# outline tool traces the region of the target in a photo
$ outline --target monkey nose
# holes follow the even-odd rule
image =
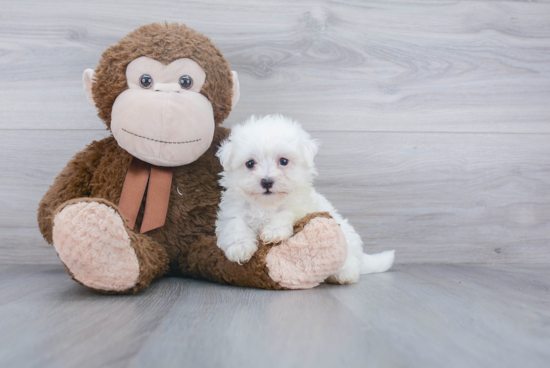
[[[273,179],[269,178],[263,178],[265,179],[261,179],[261,185],[264,189],[268,189],[272,188],[274,181]]]
[[[178,92],[181,90],[181,86],[177,83],[154,83],[153,89],[156,91],[173,92]]]

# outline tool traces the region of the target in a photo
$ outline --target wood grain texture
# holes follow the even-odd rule
[[[318,187],[352,223],[361,234],[367,250],[398,249],[398,262],[537,262],[550,263],[550,165],[550,153],[547,136],[504,134],[440,134],[380,133],[319,133],[318,136],[326,142],[318,157],[319,173]]]
[[[317,160],[320,173],[317,186],[354,225],[364,239],[367,251],[398,249],[397,263],[455,262],[529,262],[546,263],[550,261],[550,73],[550,4],[546,2],[498,1],[261,1],[126,1],[0,1],[0,230],[0,263],[58,263],[55,252],[44,244],[36,227],[36,210],[39,200],[67,161],[87,144],[108,134],[84,97],[81,84],[82,70],[96,66],[103,51],[137,26],[157,21],[183,22],[212,38],[239,74],[242,90],[241,101],[224,125],[231,126],[252,114],[281,113],[297,119],[324,144]]]
[[[550,158],[548,140],[545,135],[517,134],[382,133],[312,132],[313,136],[322,142],[316,161],[319,173],[316,186],[355,227],[362,237],[368,252],[397,249],[397,263],[454,262],[527,262],[550,263],[548,243],[550,235]],[[92,140],[106,136],[106,131],[7,131],[0,139],[4,151],[0,155],[0,171],[7,173],[0,184],[0,226],[4,250],[0,256],[0,261],[30,263],[38,258],[27,251],[45,244],[36,229],[36,205],[56,176],[73,154]],[[41,263],[58,262],[52,249],[51,257],[44,258]],[[57,138],[68,144],[64,147],[55,144]]]
[[[0,265],[11,265],[16,264],[20,265],[25,264],[29,265],[44,264],[53,264],[57,265],[61,264],[56,252],[54,248],[45,242],[37,226],[33,227],[20,227],[12,228],[0,227],[0,239],[2,239],[0,246]]]
[[[209,36],[219,46],[241,78],[242,99],[229,120],[230,125],[252,114],[283,113],[298,118],[318,130],[343,131],[532,132],[550,132],[550,3],[484,1],[302,1],[298,2],[262,1],[261,5],[253,1],[93,1],[21,1],[3,1],[0,17],[0,79],[0,129],[102,129],[93,109],[85,103],[80,82],[83,69],[96,67],[102,51],[132,30],[144,24],[163,20],[183,22]]]
[[[402,265],[387,273],[363,276],[358,284],[349,286],[323,285],[313,290],[283,292],[238,288],[179,278],[167,278],[156,281],[147,289],[135,296],[113,296],[97,294],[70,280],[61,266],[15,266],[0,267],[0,319],[0,365],[4,367],[71,367],[80,366],[139,367],[298,367],[302,368],[347,367],[503,367],[545,368],[550,358],[549,304],[550,300],[550,271],[547,266],[483,265]]]
[[[174,289],[185,288],[186,281],[172,282],[166,280],[148,294],[127,296],[109,296],[91,293],[70,279],[63,267],[12,266],[1,268],[0,274],[3,280],[9,279],[9,283],[3,282],[0,291],[0,329],[4,332],[0,338],[0,365],[4,367],[75,367],[80,366],[113,367],[124,366],[128,360],[150,336],[155,325],[159,323],[174,304],[182,292]]]

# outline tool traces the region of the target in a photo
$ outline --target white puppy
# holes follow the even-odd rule
[[[252,117],[244,123],[233,127],[230,136],[221,146],[217,154],[224,169],[220,183],[226,189],[222,194],[216,227],[218,245],[225,253],[229,260],[240,263],[248,262],[257,249],[257,237],[268,243],[274,243],[286,240],[293,235],[293,224],[308,213],[317,212],[328,212],[341,227],[347,241],[348,249],[347,258],[343,266],[329,281],[345,284],[357,282],[360,274],[384,272],[392,266],[394,259],[394,251],[388,251],[372,255],[364,254],[361,239],[350,224],[339,214],[325,197],[316,192],[312,185],[313,177],[317,174],[313,160],[318,150],[318,144],[299,124],[280,115],[274,115],[261,118]]]

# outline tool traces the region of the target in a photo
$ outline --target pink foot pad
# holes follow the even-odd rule
[[[54,246],[61,260],[69,270],[75,279],[90,288],[107,291],[123,291],[133,287],[137,282],[139,275],[139,264],[134,250],[131,246],[129,237],[122,219],[118,213],[111,207],[95,202],[80,202],[65,207],[54,217],[53,238]]]
[[[347,254],[347,245],[342,231],[337,223],[332,219],[318,217],[312,219],[300,232],[281,244],[272,248],[266,257],[266,261],[270,277],[281,286],[291,289],[304,289],[313,288],[338,271],[344,264]]]

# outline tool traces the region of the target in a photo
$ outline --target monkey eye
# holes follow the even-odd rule
[[[280,158],[279,163],[280,165],[284,166],[288,165],[289,161],[288,159],[284,158]]]
[[[188,75],[184,75],[179,78],[179,83],[182,89],[190,89],[193,85],[193,79]]]
[[[149,89],[152,85],[153,84],[153,80],[151,76],[147,74],[145,74],[140,77],[140,86],[145,89]]]
[[[250,169],[251,169],[255,166],[255,162],[254,160],[250,160],[246,162],[246,167]]]

